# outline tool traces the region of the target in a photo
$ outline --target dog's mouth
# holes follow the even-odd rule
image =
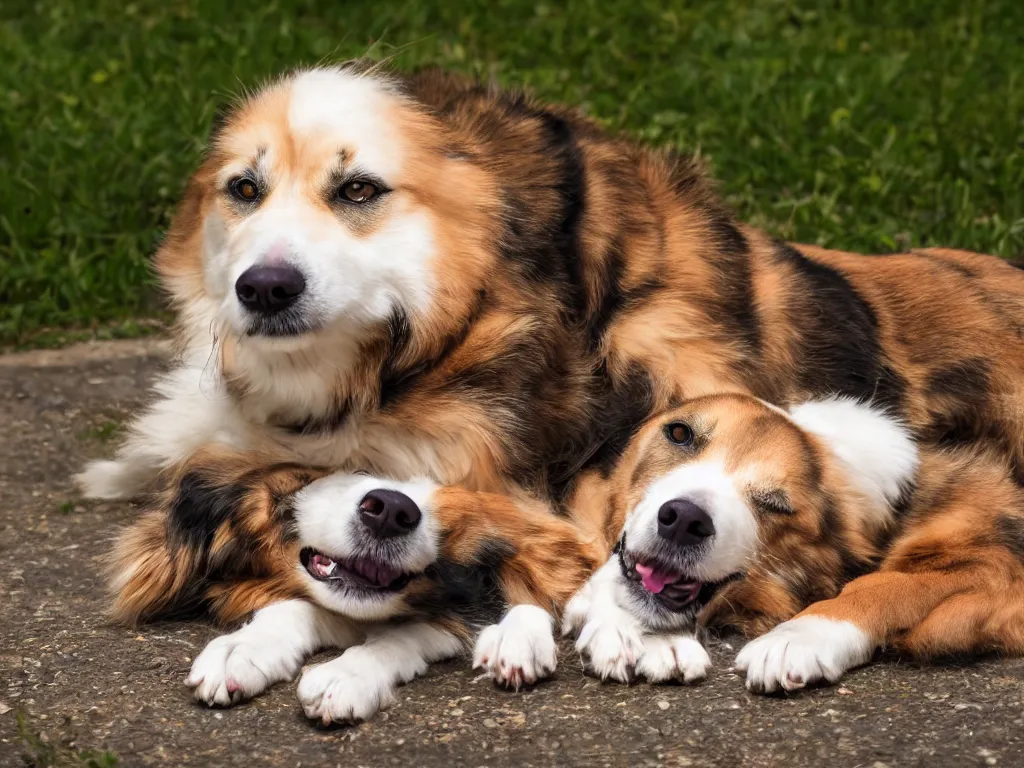
[[[619,549],[620,568],[626,579],[670,611],[681,612],[707,603],[723,582],[705,582],[695,579],[657,557],[629,552],[624,546]]]
[[[300,552],[300,561],[307,572],[313,579],[335,588],[359,588],[376,592],[398,592],[405,588],[419,573],[406,572],[385,561],[367,556],[338,559],[307,546]]]
[[[250,337],[273,339],[287,339],[306,335],[318,330],[318,325],[296,310],[292,309],[287,309],[274,314],[255,314],[251,315],[245,334]]]

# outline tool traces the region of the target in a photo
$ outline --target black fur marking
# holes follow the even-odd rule
[[[625,297],[622,291],[621,282],[625,266],[624,245],[620,237],[615,239],[609,247],[605,257],[602,285],[604,291],[596,308],[592,311],[588,320],[588,345],[591,352],[599,347],[607,328],[625,303]]]
[[[985,359],[973,358],[947,367],[933,374],[929,380],[926,391],[930,401],[929,409],[933,416],[932,421],[927,430],[926,438],[944,445],[962,445],[990,439],[1001,440],[999,424],[992,421],[991,410],[989,406],[990,378],[990,365]]]
[[[601,407],[596,415],[596,429],[602,437],[599,447],[592,455],[586,466],[597,466],[606,477],[612,470],[638,429],[650,415],[654,405],[654,391],[649,372],[639,366],[632,366],[623,378],[613,381],[603,366],[599,374],[605,387],[610,387],[606,397],[601,398]]]
[[[171,507],[168,523],[173,540],[198,552],[207,552],[218,529],[231,518],[249,491],[246,487],[239,485],[218,486],[198,472],[188,472],[180,481]]]
[[[508,542],[491,540],[482,543],[475,556],[474,562],[468,564],[456,562],[448,558],[441,557],[427,568],[424,575],[433,582],[432,588],[409,598],[409,605],[412,610],[424,617],[435,618],[454,616],[460,619],[471,629],[479,629],[500,620],[507,607],[501,580],[501,567],[516,552]]]
[[[651,414],[654,403],[653,387],[648,371],[638,366],[633,366],[621,380],[613,380],[603,362],[597,374],[601,390],[596,400],[598,407],[590,413],[589,422],[575,427],[580,437],[590,440],[588,445],[577,448],[573,460],[554,463],[548,478],[548,488],[552,498],[560,502],[568,497],[573,488],[573,481],[584,470],[596,468],[606,477],[610,474],[635,433]]]
[[[507,394],[511,398],[519,399],[527,396],[529,388],[536,385],[545,374],[549,360],[545,360],[545,345],[532,338],[519,337],[509,341],[508,345],[494,356],[482,360],[454,373],[448,380],[446,385],[450,390],[481,394],[485,397]]]
[[[727,343],[738,345],[745,358],[740,367],[746,370],[747,377],[753,384],[759,380],[757,363],[762,350],[762,331],[756,307],[748,242],[725,211],[709,210],[708,230],[717,250],[711,263],[716,272],[715,293],[706,299],[709,320],[723,329]]]
[[[624,296],[624,304],[626,309],[631,310],[641,305],[654,295],[666,287],[666,283],[661,279],[654,277],[648,277],[637,285],[625,291]]]
[[[637,284],[628,288],[622,284],[625,268],[626,237],[621,232],[609,246],[602,265],[601,290],[595,306],[590,311],[586,325],[589,352],[598,349],[607,329],[620,313],[634,310],[666,286],[664,281],[654,275],[646,276]],[[611,181],[623,175],[619,167],[605,162],[599,172]],[[658,228],[663,236],[663,226],[659,222]],[[623,229],[629,229],[628,222],[623,222]],[[624,179],[620,184],[624,186],[628,183]]]
[[[907,384],[885,359],[879,337],[878,320],[872,308],[857,292],[841,272],[806,257],[788,244],[777,242],[775,246],[776,260],[792,267],[795,281],[789,303],[789,311],[792,325],[801,331],[799,372],[801,389],[815,395],[841,394],[866,402],[871,401],[901,412]]]
[[[818,540],[826,544],[833,543],[838,543],[842,541],[842,529],[841,520],[835,500],[832,496],[827,496],[824,501],[822,507],[821,528],[819,534]]]
[[[892,515],[893,523],[876,531],[873,541],[876,548],[880,551],[886,550],[894,539],[901,534],[914,506],[917,485],[916,480],[912,479],[903,483],[901,487],[899,496],[892,505]]]
[[[703,166],[691,155],[685,155],[671,149],[666,155],[666,159],[671,169],[670,180],[674,191],[677,196],[685,200],[690,200],[696,194],[702,199],[709,197]]]
[[[821,600],[836,596],[834,586],[829,578],[822,578],[822,574],[807,571],[803,568],[790,569],[783,567],[777,573],[783,580],[787,590],[801,609]]]
[[[1015,461],[1011,469],[1011,476],[1015,483],[1022,489],[1024,489],[1024,464]]]
[[[998,518],[996,525],[1001,542],[1015,557],[1024,562],[1024,519],[1003,515]]]
[[[840,571],[838,575],[839,583],[843,584],[868,572],[878,564],[873,561],[866,561],[856,557],[848,545],[843,529],[841,517],[834,498],[827,496],[823,504],[821,525],[818,540],[823,547],[831,548],[839,558]],[[822,599],[834,596],[833,594],[822,594],[814,599]],[[821,585],[816,585],[819,590]]]
[[[809,484],[813,487],[821,487],[823,480],[823,471],[820,453],[807,433],[802,429],[797,429],[795,433],[801,443],[802,463],[806,468]],[[835,503],[833,499],[827,499],[826,506],[831,506],[831,514],[835,514]]]
[[[386,371],[392,370],[396,367],[401,356],[408,347],[412,337],[412,328],[407,314],[403,308],[395,306],[385,324],[387,338],[382,370]]]
[[[408,343],[409,330],[403,342],[398,338],[392,343],[382,368],[379,389],[379,406],[382,410],[393,405],[415,387],[420,379],[443,363],[467,338],[473,326],[485,309],[487,302],[486,291],[480,290],[468,317],[457,330],[446,338],[440,350],[436,355],[416,362],[412,365],[404,368],[398,366],[398,353],[390,351],[401,341],[403,350]],[[408,329],[408,320],[404,319],[405,327]]]
[[[563,258],[570,291],[576,297],[571,306],[573,318],[582,318],[585,304],[583,293],[583,270],[579,252],[579,229],[585,205],[585,168],[571,127],[564,119],[545,112],[544,121],[552,143],[556,147],[562,147],[563,180],[558,189],[563,202],[559,231],[555,241],[556,251]]]
[[[847,552],[842,555],[842,568],[841,583],[844,585],[855,579],[877,570],[882,561],[882,556],[878,555],[866,560],[855,558],[851,553]]]
[[[927,390],[928,395],[954,398],[968,403],[976,403],[983,406],[988,394],[990,382],[990,363],[982,358],[973,358],[948,367],[933,374],[929,380]]]
[[[553,112],[531,106],[521,97],[508,100],[508,111],[539,121],[546,145],[542,154],[556,164],[558,181],[553,188],[561,202],[561,209],[549,224],[535,221],[538,211],[520,196],[530,194],[530,189],[506,189],[506,236],[502,238],[505,258],[522,265],[525,277],[530,280],[559,284],[569,319],[577,322],[584,313],[586,299],[582,283],[582,266],[579,253],[579,229],[585,206],[586,171],[576,140],[574,128],[567,120]]]

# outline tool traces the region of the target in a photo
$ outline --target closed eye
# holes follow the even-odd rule
[[[784,491],[777,489],[757,489],[750,492],[750,498],[754,505],[758,510],[771,515],[792,515],[794,512],[789,497]]]

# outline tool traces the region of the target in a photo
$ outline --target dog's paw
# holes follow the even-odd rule
[[[496,683],[518,690],[524,685],[529,685],[549,676],[555,671],[557,663],[557,650],[553,634],[553,618],[548,612],[538,606],[528,605],[517,605],[510,610],[499,624],[488,626],[479,636],[474,651],[473,666],[484,670]]]
[[[347,650],[339,657],[331,661],[310,667],[303,673],[298,686],[297,695],[307,717],[321,721],[325,726],[334,723],[355,723],[365,720],[394,703],[396,682],[385,666],[362,646],[356,646]]]
[[[845,672],[870,660],[876,646],[866,633],[851,622],[835,620],[811,615],[797,618],[781,624],[767,634],[748,643],[737,655],[735,668],[746,675],[746,687],[752,692],[771,693],[780,689],[792,691],[820,681],[837,682]]]
[[[586,670],[604,681],[610,679],[620,682],[628,683],[633,682],[636,664],[642,656],[644,648],[640,628],[630,615],[622,612],[616,619],[606,615],[592,619],[584,625],[576,642],[576,648],[581,655]]]
[[[210,706],[228,706],[257,695],[276,683],[292,680],[300,669],[303,659],[302,654],[290,652],[286,645],[276,642],[258,640],[244,630],[216,638],[210,642],[195,660],[185,684],[193,689],[194,697]]]
[[[680,681],[690,685],[705,679],[712,664],[710,657],[701,643],[691,635],[669,634],[643,636],[643,652],[636,664],[636,672],[652,683],[671,681]]]

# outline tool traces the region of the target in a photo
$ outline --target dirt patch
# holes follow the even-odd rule
[[[751,697],[727,670],[734,651],[722,644],[713,651],[716,667],[707,683],[693,688],[603,685],[584,676],[570,647],[563,646],[558,679],[518,695],[497,690],[458,661],[436,667],[429,676],[401,689],[397,705],[369,723],[351,728],[322,729],[304,720],[292,685],[281,686],[252,702],[230,710],[211,710],[194,703],[182,682],[195,655],[217,632],[203,624],[163,624],[136,631],[107,623],[99,563],[115,530],[138,513],[129,504],[82,502],[74,494],[68,477],[89,457],[110,454],[119,423],[144,400],[148,383],[162,366],[167,347],[148,341],[130,348],[122,343],[0,357],[0,566],[0,765],[19,765],[27,753],[46,765],[50,748],[71,764],[85,765],[111,751],[123,765],[412,766],[810,766],[1024,766],[1024,661],[988,659],[968,664],[927,667],[891,660],[850,674],[842,686],[775,698]],[[16,726],[16,713],[23,712],[27,732],[40,741],[27,744]]]

